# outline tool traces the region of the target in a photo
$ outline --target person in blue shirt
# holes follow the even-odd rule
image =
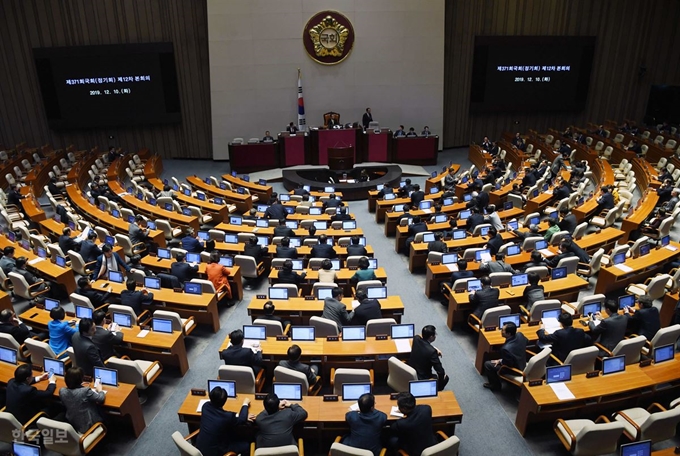
[[[199,253],[203,251],[205,247],[203,243],[194,232],[193,228],[190,227],[186,229],[185,236],[181,240],[181,245],[183,249],[190,253]]]
[[[71,337],[78,331],[75,327],[64,321],[66,315],[64,310],[61,306],[57,306],[50,311],[50,317],[52,320],[48,323],[49,339],[49,346],[57,356],[71,346]],[[65,358],[68,356],[65,352],[60,358]]]
[[[356,448],[372,451],[375,456],[379,455],[382,449],[381,440],[381,435],[382,429],[387,421],[387,417],[385,413],[374,408],[375,402],[375,397],[369,393],[362,394],[358,401],[359,411],[349,411],[346,415],[346,421],[350,429],[350,434],[342,439],[343,444]]]

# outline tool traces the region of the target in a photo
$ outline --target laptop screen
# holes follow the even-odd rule
[[[521,249],[520,246],[516,245],[510,245],[506,250],[506,255],[509,256],[513,256],[517,255],[521,253]]]
[[[343,326],[342,331],[342,340],[347,341],[364,340],[366,339],[365,328],[364,326]]]
[[[477,279],[472,279],[474,280],[468,280],[467,283],[467,291],[469,292],[474,290],[475,291],[482,289],[481,280]]]
[[[156,318],[152,318],[152,331],[157,332],[163,333],[172,334],[173,330],[172,325],[172,320],[168,319]]]
[[[56,264],[61,267],[66,267],[66,260],[64,257],[57,255],[56,258]]]
[[[316,291],[316,299],[321,299],[332,298],[333,296],[333,288],[328,287],[324,287],[322,288],[317,288]]]
[[[298,227],[298,221],[294,220],[287,220],[285,223],[286,227],[293,229],[297,229]]]
[[[675,348],[674,344],[665,345],[659,346],[654,349],[654,363],[658,363],[674,359],[675,353]]]
[[[319,207],[311,207],[309,210],[309,214],[312,215],[321,215],[322,213],[322,209]]]
[[[264,204],[258,204],[257,207],[257,212],[266,212],[266,211],[269,207],[268,205]]]
[[[308,327],[304,326],[300,326],[296,327],[294,325],[291,329],[291,339],[294,341],[314,341],[315,337],[315,328],[310,326]]]
[[[209,232],[205,231],[198,231],[198,236],[202,241],[206,241],[210,239],[210,235]]]
[[[117,387],[118,385],[118,375],[117,370],[113,369],[104,368],[98,367],[94,367],[94,376],[100,378],[103,385],[107,385]]]
[[[465,230],[454,230],[453,232],[453,236],[452,236],[454,240],[461,240],[466,238],[467,234]]]
[[[208,380],[208,392],[212,391],[215,387],[219,387],[223,388],[226,392],[228,397],[232,398],[236,397],[235,385],[235,381],[219,380]]]
[[[435,240],[435,236],[434,233],[427,233],[423,235],[423,242],[427,243],[432,242]]]
[[[279,399],[283,400],[283,399],[287,400],[298,401],[302,400],[302,395],[301,384],[281,383],[273,383],[273,391]]]
[[[490,227],[481,227],[480,230],[480,235],[483,236],[487,236]]]
[[[508,226],[509,230],[517,230],[519,226],[519,225],[518,221],[514,220],[508,222]]]
[[[536,250],[540,250],[547,249],[548,246],[547,241],[543,240],[536,241],[535,248]]]
[[[602,303],[598,302],[594,302],[594,303],[587,304],[583,306],[582,310],[582,314],[588,316],[596,314],[597,312],[601,312]]]
[[[232,216],[230,217],[230,221],[229,223],[233,225],[242,225],[242,217],[238,216]]]
[[[40,447],[35,445],[16,442],[12,442],[12,454],[15,456],[41,456],[41,451]]]
[[[171,258],[171,254],[169,249],[158,248],[157,254],[158,258],[165,259],[169,259]]]
[[[355,220],[351,220],[349,221],[343,221],[342,224],[342,229],[345,230],[352,230],[356,229],[356,222]]]
[[[52,372],[56,375],[63,376],[64,374],[64,362],[60,360],[45,357],[43,360],[44,368],[44,372]]]
[[[265,247],[269,245],[269,237],[267,236],[257,236],[257,244],[262,247]]]
[[[269,299],[273,299],[284,300],[288,299],[288,289],[286,288],[270,287],[268,291],[268,293]]]
[[[397,339],[414,338],[414,324],[399,324],[395,325],[391,325],[391,339]]]
[[[93,311],[91,308],[83,306],[75,306],[76,316],[78,319],[89,318],[91,319],[93,315]]]
[[[15,349],[0,346],[0,361],[16,365],[17,363],[17,350]]]
[[[186,256],[186,261],[189,263],[199,263],[201,262],[201,258],[200,254],[196,253],[187,253]]]
[[[551,384],[549,383],[565,382],[571,380],[571,365],[563,365],[551,367],[546,368],[546,383]]]
[[[387,288],[385,287],[370,287],[366,289],[367,297],[371,299],[386,299],[387,297]]]
[[[131,315],[115,312],[113,312],[113,322],[119,325],[119,326],[124,327],[131,328],[132,326],[131,319]]]
[[[542,319],[554,318],[557,319],[561,314],[561,309],[553,309],[549,310],[546,310],[542,311]]]
[[[105,236],[105,243],[113,247],[116,243],[115,237],[111,236]]]
[[[521,323],[520,313],[516,313],[518,314],[513,314],[502,316],[499,317],[499,328],[501,328],[507,323],[514,323],[516,327],[520,327]]]
[[[373,258],[369,258],[368,261],[369,262],[368,269],[372,269],[374,270],[378,268],[378,259]]]
[[[621,372],[625,370],[625,355],[619,356],[604,358],[602,362],[602,369],[603,375],[614,373]]]
[[[431,397],[435,397],[438,395],[437,388],[437,380],[423,380],[421,381],[409,381],[409,392],[416,398]]]
[[[646,244],[641,245],[639,250],[640,254],[641,257],[650,253],[650,249],[651,247],[649,243],[644,243]]]
[[[448,215],[444,214],[438,214],[440,215],[436,215],[434,220],[436,224],[437,223],[443,223],[447,221],[448,219]]]
[[[267,228],[269,227],[269,223],[267,219],[257,219],[256,222],[256,227],[261,228]]]
[[[623,309],[626,307],[634,307],[635,303],[635,295],[623,295],[618,298],[619,309]]]
[[[423,210],[430,209],[432,206],[432,201],[430,200],[424,200],[419,203],[419,209]]]
[[[122,283],[123,281],[123,274],[119,271],[109,271],[108,274],[108,278],[111,282],[118,283]]]
[[[664,236],[661,240],[661,245],[663,246],[667,246],[670,242],[670,236],[668,235],[666,236]]]
[[[618,253],[614,255],[614,257],[612,261],[614,265],[620,264],[625,262],[626,255],[625,252],[621,252],[623,253]]]
[[[233,257],[225,256],[224,257],[220,257],[219,262],[220,265],[227,267],[233,267]]]
[[[190,294],[198,295],[202,294],[202,285],[199,283],[185,282],[184,287],[184,289],[185,293]]]
[[[156,230],[156,226],[155,222],[151,221],[147,221],[147,227],[151,230]]]
[[[528,283],[528,274],[524,273],[522,274],[516,274],[511,277],[511,283],[513,287],[527,285]]]
[[[475,252],[475,258],[477,262],[481,261],[483,260],[485,256],[490,256],[490,251],[487,249],[482,249],[484,250],[479,250]]]
[[[469,218],[471,214],[470,210],[464,210],[459,213],[459,218],[461,219],[465,219]]]
[[[456,263],[458,259],[457,254],[453,253],[449,253],[447,254],[443,254],[442,257],[442,264],[449,264]]]
[[[144,280],[144,287],[157,290],[161,288],[161,281],[159,278],[155,277],[145,277]]]
[[[446,198],[442,201],[442,205],[444,206],[448,206],[453,204],[454,202],[452,198]]]
[[[45,310],[51,311],[54,308],[58,307],[60,303],[58,300],[53,299],[49,298],[45,298]]]
[[[344,383],[342,386],[342,400],[347,401],[357,401],[363,394],[367,394],[371,393],[371,383]]]
[[[635,442],[621,445],[620,452],[620,456],[651,456],[652,452],[652,440],[644,440],[646,441]]]
[[[243,325],[244,339],[249,340],[266,340],[266,327],[258,325]]]
[[[45,259],[47,255],[47,253],[44,248],[40,247],[37,247],[36,252],[37,250],[37,255],[41,258]]]
[[[551,271],[551,275],[552,279],[559,279],[563,278],[567,276],[567,268],[565,267],[558,267],[560,268],[555,268]]]

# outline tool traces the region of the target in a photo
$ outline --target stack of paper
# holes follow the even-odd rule
[[[546,333],[550,334],[554,332],[559,329],[561,328],[560,324],[557,319],[558,318],[543,318],[542,321]]]
[[[390,416],[399,417],[397,418],[402,418],[405,416],[398,410],[400,409],[396,406],[393,406],[391,407]]]
[[[553,383],[549,384],[549,385],[559,400],[568,400],[575,399],[574,395],[569,389],[565,383],[561,382],[557,383]]]
[[[626,273],[632,272],[633,270],[634,269],[628,266],[623,263],[621,263],[616,265],[615,266],[615,267]]]
[[[37,264],[39,262],[44,260],[44,259],[40,257],[37,257],[33,259],[28,261],[28,264],[33,265]]]
[[[676,251],[677,249],[676,247],[671,245],[667,245],[666,247],[665,245],[665,248],[671,251]]]
[[[394,339],[395,346],[398,353],[409,353],[411,352],[411,348],[410,339]]]

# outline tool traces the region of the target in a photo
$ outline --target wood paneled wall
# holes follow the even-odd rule
[[[1,0],[0,5],[0,129],[0,145],[11,147],[24,140],[32,147],[50,143],[56,148],[74,144],[80,148],[118,146],[128,150],[137,150],[146,147],[164,157],[212,158],[210,94],[207,27],[207,9],[205,0]],[[137,43],[146,42],[174,42],[180,96],[182,120],[181,124],[127,128],[110,128],[79,131],[55,132],[48,129],[32,55],[32,48],[46,47]]]
[[[626,117],[642,122],[651,84],[680,84],[680,2],[673,0],[642,1],[638,0],[446,0],[444,135],[447,147],[466,145],[473,141],[480,142],[484,135],[497,138],[503,130],[524,131],[530,128],[543,132],[549,127],[561,128],[570,124],[583,125],[588,121],[599,122],[609,119],[620,121]],[[513,114],[469,114],[469,103],[475,35],[550,35],[597,36],[597,42],[586,110],[580,113]],[[643,63],[647,68],[646,75],[639,77],[639,68]]]

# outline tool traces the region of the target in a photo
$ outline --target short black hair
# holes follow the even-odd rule
[[[107,243],[105,243],[102,247],[101,249],[103,253],[111,252],[112,251],[112,247]]]
[[[407,415],[413,411],[416,405],[416,399],[411,393],[407,392],[402,392],[398,394],[397,400],[397,404],[400,412]]]
[[[77,284],[80,289],[87,287],[89,284],[90,283],[88,277],[84,276],[82,276],[78,279]]]
[[[266,301],[263,307],[265,314],[269,316],[274,314],[275,308],[275,306],[271,300],[267,301]]]
[[[229,337],[232,344],[232,345],[237,346],[242,344],[244,339],[244,334],[242,330],[240,329],[236,329],[230,333]]]
[[[278,411],[279,407],[280,401],[277,395],[273,393],[269,393],[264,400],[264,407],[268,414],[272,415]]]
[[[282,238],[280,242],[280,245],[284,247],[289,247],[290,243],[290,238],[286,236]]]
[[[297,361],[300,359],[302,352],[301,348],[296,344],[293,344],[287,351],[287,355],[289,360],[292,361]]]
[[[175,257],[177,262],[183,262],[185,259],[185,254],[181,252],[178,252]]]
[[[92,320],[96,326],[97,326],[101,325],[105,318],[106,314],[103,310],[98,310],[93,313],[93,315]]]
[[[225,389],[219,386],[212,388],[209,394],[210,401],[212,405],[221,409],[227,401],[228,395]]]
[[[76,389],[81,387],[83,381],[84,373],[81,367],[71,367],[66,371],[65,376],[65,382],[68,389]]]
[[[331,270],[333,265],[331,260],[327,258],[322,261],[321,268],[324,270]]]
[[[129,278],[126,282],[126,287],[128,291],[134,291],[137,285],[137,284],[134,278]]]
[[[651,308],[653,305],[653,298],[649,295],[646,294],[639,297],[638,298],[638,303],[639,303],[641,307],[647,308]]]
[[[358,245],[360,241],[360,237],[355,235],[351,237],[351,244],[356,245]]]
[[[28,378],[32,376],[32,369],[30,364],[21,364],[15,369],[14,376],[15,381],[19,383],[25,383]]]
[[[573,319],[572,315],[566,312],[562,312],[559,316],[558,318],[558,322],[564,327],[571,327],[573,324]]]
[[[532,262],[536,262],[543,261],[543,257],[540,251],[536,250],[533,250],[531,253],[531,258]]]
[[[24,267],[27,261],[26,257],[22,256],[15,260],[15,264],[17,268],[20,268]]]
[[[355,295],[355,297],[358,302],[362,302],[364,300],[368,298],[367,293],[362,289],[363,290],[358,290]]]
[[[538,273],[534,272],[529,272],[528,275],[528,280],[529,284],[533,285],[537,285],[539,283],[540,279],[540,277]]]
[[[342,287],[334,287],[332,290],[332,296],[333,298],[337,298],[343,295],[343,292]]]
[[[427,325],[422,328],[421,332],[421,336],[422,338],[427,340],[431,337],[436,335],[436,330],[435,326],[431,325]]]
[[[9,322],[11,320],[13,313],[13,311],[9,309],[3,309],[0,313],[0,322],[5,323]]]
[[[64,307],[58,306],[50,310],[50,318],[53,320],[63,320],[65,317],[65,312],[63,308]]]
[[[489,276],[482,276],[480,280],[482,286],[490,286],[491,284],[491,280]]]
[[[370,412],[373,408],[375,404],[375,397],[370,393],[365,393],[360,396],[358,403],[360,412],[365,414]]]
[[[369,261],[367,257],[363,256],[358,260],[358,265],[359,269],[364,270],[368,269],[369,265]]]
[[[15,250],[15,247],[11,246],[6,246],[3,250],[3,254],[5,255],[9,255],[14,254]]]
[[[94,321],[92,319],[88,318],[84,318],[80,320],[78,328],[81,335],[88,334],[91,329],[94,325]]]
[[[466,270],[468,265],[468,264],[467,260],[461,258],[457,260],[457,265],[459,269],[460,270]]]
[[[285,225],[286,223],[286,219],[284,218],[280,219],[279,220],[279,225]]]
[[[283,263],[281,268],[287,271],[292,271],[293,268],[293,264],[291,259],[286,259]]]
[[[321,234],[318,239],[318,243],[321,244],[326,244],[327,240],[327,236],[325,234]]]
[[[618,313],[619,308],[618,304],[615,300],[611,299],[607,299],[604,306],[607,311],[613,315]]]
[[[517,327],[514,322],[506,322],[503,326],[507,335],[515,335],[517,331]]]

